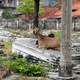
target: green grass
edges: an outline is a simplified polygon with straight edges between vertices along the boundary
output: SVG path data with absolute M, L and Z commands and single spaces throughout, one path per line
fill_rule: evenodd
M 12 46 L 12 42 L 10 41 L 4 41 L 5 48 L 11 48 Z
M 53 31 L 49 33 L 53 33 L 55 36 L 56 37 L 60 40 L 61 40 L 62 31 L 60 30 L 55 30 L 57 31 Z
M 10 41 L 5 41 L 3 42 L 4 46 L 4 52 L 7 54 L 11 54 L 12 50 L 12 42 Z
M 49 71 L 51 71 L 52 68 L 51 69 L 52 65 L 49 64 L 47 63 L 43 64 L 43 63 L 37 63 L 37 64 L 31 63 L 31 62 L 28 62 L 26 58 L 20 58 L 20 57 L 19 58 L 17 54 L 12 54 L 12 55 L 11 54 L 9 58 L 5 58 L 5 59 L 1 57 L 0 57 L 0 63 L 2 63 L 3 66 L 5 66 L 6 68 L 14 72 L 14 73 L 17 73 L 21 75 L 24 75 L 25 76 L 25 75 L 29 77 L 47 77 Z M 16 55 L 14 58 L 13 55 Z M 45 64 L 47 64 L 45 65 Z M 47 66 L 46 66 L 47 65 Z
M 16 29 L 17 30 L 13 29 L 8 29 L 8 31 L 12 33 L 16 36 L 20 36 L 18 35 L 25 37 L 31 37 L 31 34 L 26 31 L 28 30 L 24 30 Z
M 22 31 L 18 29 L 17 30 L 13 29 L 9 29 L 7 30 L 15 35 L 20 35 L 20 31 L 21 33 Z

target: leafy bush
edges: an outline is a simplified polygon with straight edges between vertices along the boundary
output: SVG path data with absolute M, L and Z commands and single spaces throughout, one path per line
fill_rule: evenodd
M 23 58 L 23 55 L 22 54 L 12 53 L 10 57 L 10 59 L 13 59 L 14 60 L 18 58 Z
M 2 17 L 6 19 L 15 19 L 16 17 L 16 16 L 12 14 L 12 10 L 10 9 L 5 9 L 2 14 Z
M 4 62 L 4 65 L 11 70 L 15 72 L 24 74 L 26 72 L 27 64 L 25 60 L 21 58 L 19 58 L 15 60 L 8 60 Z
M 43 65 L 41 64 L 30 64 L 28 71 L 27 70 L 27 75 L 30 76 L 38 76 L 36 77 L 41 76 L 46 76 L 47 74 Z
M 26 74 L 28 76 L 38 76 L 36 77 L 41 76 L 46 76 L 48 74 L 46 72 L 48 71 L 45 71 L 45 69 L 43 65 L 41 64 L 31 64 L 27 63 L 24 59 L 15 59 L 17 60 L 12 61 L 14 60 L 9 60 L 5 62 L 5 66 L 11 70 L 15 72 L 20 73 L 25 75 Z
M 18 73 L 29 76 L 38 77 L 42 76 L 46 76 L 49 70 L 50 70 L 50 66 L 49 68 L 48 66 L 46 70 L 45 64 L 40 63 L 38 64 L 31 63 L 26 60 L 26 59 L 21 57 L 20 59 L 16 54 L 17 53 L 13 54 L 14 58 L 15 59 L 10 58 L 4 61 L 3 62 L 4 66 L 5 66 L 12 71 Z

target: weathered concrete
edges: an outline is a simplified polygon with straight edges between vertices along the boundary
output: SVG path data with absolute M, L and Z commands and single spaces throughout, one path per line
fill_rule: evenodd
M 37 48 L 35 44 L 36 40 L 37 39 L 27 38 L 18 38 L 20 39 L 16 39 L 14 43 L 13 41 L 12 50 L 13 52 L 17 52 L 23 54 L 23 56 L 31 55 L 38 58 L 43 60 L 46 61 L 51 62 L 52 60 L 52 58 L 59 57 L 61 57 L 60 51 L 51 50 L 50 48 L 50 50 Z

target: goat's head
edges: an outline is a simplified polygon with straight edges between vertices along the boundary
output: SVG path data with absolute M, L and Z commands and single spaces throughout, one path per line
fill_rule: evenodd
M 39 35 L 41 30 L 39 29 L 41 28 L 34 28 L 33 30 L 33 34 L 37 36 Z

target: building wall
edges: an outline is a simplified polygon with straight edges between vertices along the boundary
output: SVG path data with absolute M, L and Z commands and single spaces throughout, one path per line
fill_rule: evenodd
M 57 0 L 43 0 L 42 2 L 43 4 L 41 5 L 46 6 L 51 6 L 49 5 L 53 6 L 56 1 Z
M 80 17 L 76 17 L 74 18 L 73 19 L 73 29 L 74 31 L 79 30 L 80 30 Z
M 72 30 L 75 31 L 80 31 L 80 17 L 73 17 L 72 22 Z M 62 26 L 61 19 L 59 18 L 55 19 L 54 18 L 53 22 L 55 25 L 55 29 L 62 29 Z M 50 25 L 51 25 L 51 24 L 50 23 Z M 48 24 L 48 26 L 49 26 L 49 25 Z
M 0 26 L 2 26 L 10 28 L 19 28 L 26 29 L 33 28 L 33 22 L 27 22 L 20 20 L 9 20 L 5 21 L 7 20 L 4 20 L 0 21 Z M 43 21 L 40 20 L 39 23 L 40 28 L 47 29 L 52 29 L 61 30 L 62 28 L 62 26 L 61 19 L 59 18 L 55 19 L 50 19 Z M 80 17 L 76 17 L 72 19 L 73 23 L 72 21 L 72 30 L 75 31 L 80 31 Z
M 54 29 L 58 29 L 56 30 L 60 29 L 61 30 L 62 29 L 62 25 L 61 18 L 55 18 L 53 19 L 49 19 L 44 21 L 40 23 L 40 27 L 41 25 L 44 29 L 45 26 L 45 28 Z M 72 30 L 75 31 L 80 31 L 80 17 L 73 17 L 72 22 Z
M 14 8 L 18 5 L 19 1 L 20 0 L 0 0 L 0 5 L 3 7 L 10 7 Z

